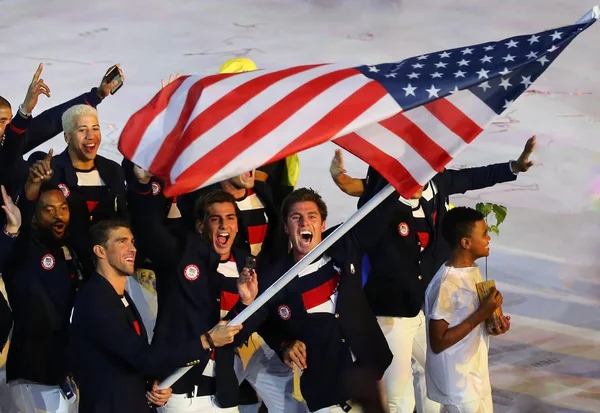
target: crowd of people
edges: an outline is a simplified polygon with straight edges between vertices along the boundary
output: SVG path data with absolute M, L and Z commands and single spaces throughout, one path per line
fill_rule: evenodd
M 7 99 L 0 97 L 0 176 L 3 230 L 0 236 L 0 271 L 6 287 L 6 300 L 0 293 L 0 347 L 10 340 L 6 369 L 11 405 L 0 407 L 2 412 L 138 413 L 156 410 L 167 413 L 192 412 L 348 412 L 493 412 L 487 357 L 490 335 L 504 334 L 510 327 L 510 317 L 503 317 L 498 328 L 490 331 L 484 323 L 502 303 L 502 295 L 496 289 L 480 303 L 475 285 L 483 280 L 475 261 L 489 253 L 489 237 L 483 215 L 469 207 L 449 207 L 449 196 L 514 180 L 530 168 L 535 138 L 530 138 L 518 159 L 484 167 L 441 171 L 409 200 L 394 192 L 241 325 L 227 324 L 336 228 L 326 228 L 327 206 L 319 193 L 309 188 L 296 188 L 299 165 L 296 155 L 173 199 L 164 196 L 164 181 L 126 159 L 120 164 L 97 154 L 102 141 L 97 107 L 125 82 L 120 66 L 110 67 L 98 86 L 73 99 L 33 116 L 40 95 L 50 96 L 50 88 L 42 81 L 40 65 L 15 115 Z M 359 208 L 388 184 L 374 168 L 369 168 L 364 179 L 347 176 L 341 151 L 337 150 L 330 166 L 331 178 L 344 193 L 357 198 Z M 128 276 L 151 273 L 156 282 L 158 313 L 152 331 L 148 331 L 136 303 L 126 289 Z M 67 146 L 62 152 L 33 152 L 26 161 L 23 155 L 62 132 Z M 233 59 L 222 66 L 221 72 L 238 72 L 257 69 L 249 59 Z M 187 366 L 192 368 L 168 389 L 158 385 L 176 369 Z

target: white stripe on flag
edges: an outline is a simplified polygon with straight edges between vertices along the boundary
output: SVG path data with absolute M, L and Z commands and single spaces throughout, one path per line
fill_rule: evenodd
M 170 173 L 170 177 L 173 182 L 188 168 L 229 137 L 243 129 L 257 117 L 284 98 L 289 94 L 311 80 L 331 72 L 345 68 L 340 65 L 324 65 L 298 73 L 276 82 L 264 89 L 212 128 L 199 137 L 193 137 L 195 139 L 175 162 Z M 203 92 L 201 100 L 207 98 L 211 100 L 209 87 Z
M 207 185 L 223 180 L 223 176 L 234 176 L 247 171 L 247 166 L 255 163 L 257 167 L 265 163 L 289 144 L 300 135 L 308 130 L 354 93 L 369 83 L 374 82 L 357 71 L 357 74 L 336 83 L 315 97 L 294 113 L 277 127 L 250 146 L 238 156 L 207 181 Z M 185 156 L 192 156 L 189 152 Z
M 402 108 L 391 95 L 385 94 L 383 97 L 368 109 L 362 113 L 332 138 L 335 139 L 355 131 L 364 125 L 366 125 L 379 122 L 391 117 L 401 112 Z
M 404 113 L 404 116 L 411 121 L 433 141 L 437 144 L 449 154 L 453 156 L 462 146 L 467 144 L 461 137 L 456 134 L 440 121 L 429 111 L 422 106 L 420 106 Z
M 478 97 L 469 90 L 466 89 L 447 96 L 446 99 L 453 104 L 470 118 L 475 123 L 483 129 L 487 127 L 491 121 L 495 119 L 498 115 Z
M 191 76 L 183 82 L 172 96 L 166 109 L 156 116 L 149 125 L 142 137 L 132 158 L 132 162 L 138 165 L 151 165 L 167 135 L 173 130 L 179 118 L 187 97 L 189 90 L 196 82 L 199 78 L 195 76 Z
M 378 123 L 361 128 L 356 132 L 361 138 L 373 145 L 383 152 L 399 161 L 420 185 L 424 186 L 429 179 L 427 178 L 437 173 L 432 168 L 427 161 L 422 158 L 415 150 L 403 141 L 400 137 Z

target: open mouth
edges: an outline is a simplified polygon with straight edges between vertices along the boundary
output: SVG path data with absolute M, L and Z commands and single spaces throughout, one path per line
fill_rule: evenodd
M 84 152 L 89 153 L 93 153 L 96 149 L 97 145 L 93 143 L 91 144 L 84 144 L 83 147 Z
M 66 225 L 63 223 L 55 223 L 52 227 L 55 232 L 62 233 L 65 229 Z
M 300 240 L 302 244 L 306 245 L 310 245 L 312 241 L 313 237 L 313 235 L 310 231 L 306 230 L 304 230 L 300 232 Z
M 132 255 L 131 257 L 127 257 L 125 258 L 125 262 L 132 264 L 134 264 L 135 259 L 134 258 Z
M 216 239 L 217 245 L 222 246 L 228 245 L 226 244 L 228 243 L 230 236 L 230 234 L 225 232 L 219 232 L 216 237 Z

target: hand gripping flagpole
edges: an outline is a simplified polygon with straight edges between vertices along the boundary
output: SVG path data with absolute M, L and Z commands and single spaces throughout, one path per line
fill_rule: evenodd
M 229 325 L 237 325 L 241 324 L 245 321 L 270 299 L 274 296 L 297 276 L 302 271 L 327 250 L 353 227 L 395 191 L 395 188 L 389 184 L 366 203 L 346 221 L 342 224 L 275 282 L 266 290 L 255 299 L 254 302 L 247 307 L 234 318 L 230 321 Z M 158 385 L 160 389 L 169 388 L 194 366 L 178 368 L 177 370 Z

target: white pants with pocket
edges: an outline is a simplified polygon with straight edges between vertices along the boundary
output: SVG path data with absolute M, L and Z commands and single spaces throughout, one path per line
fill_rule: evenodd
M 218 406 L 215 396 L 204 396 L 188 397 L 187 395 L 179 394 L 172 394 L 171 398 L 168 401 L 163 407 L 158 408 L 158 411 L 162 413 L 239 413 L 238 407 L 236 406 L 228 408 L 222 408 Z
M 255 334 L 249 340 L 250 347 L 255 343 L 256 347 L 247 364 L 245 370 L 240 356 L 236 355 L 234 366 L 239 384 L 246 379 L 256 391 L 270 413 L 307 413 L 308 410 L 305 404 L 293 397 L 294 387 L 294 377 L 293 370 L 286 366 L 279 357 L 260 337 Z
M 463 403 L 455 405 L 445 405 L 446 413 L 493 413 L 493 405 L 492 396 L 491 394 L 482 399 L 466 403 Z
M 9 413 L 77 413 L 77 404 L 75 396 L 69 402 L 66 398 L 59 386 L 51 386 L 39 384 L 23 380 L 10 381 L 9 385 L 11 400 L 11 407 Z
M 393 354 L 393 361 L 386 371 L 383 378 L 390 413 L 413 413 L 416 402 L 417 413 L 440 413 L 442 405 L 427 398 L 425 379 L 425 360 L 427 349 L 426 319 L 422 310 L 416 317 L 392 317 L 378 316 L 377 320 Z

